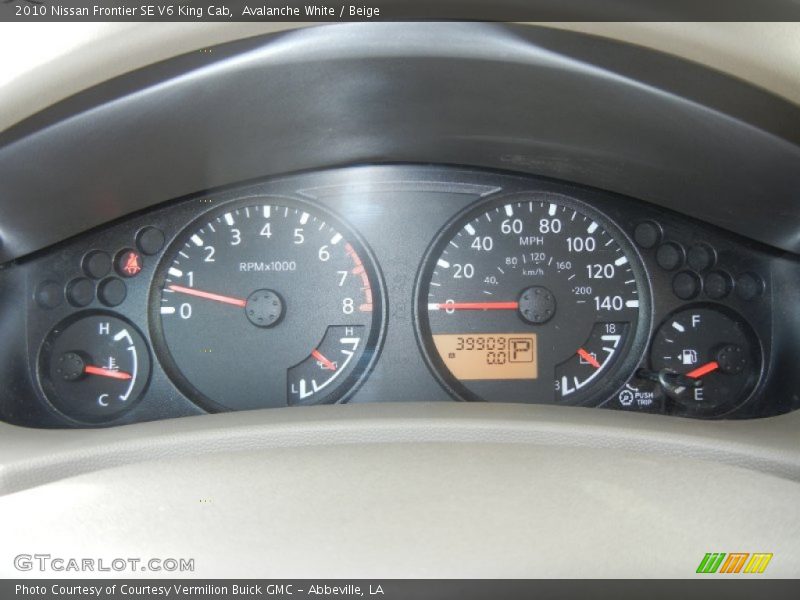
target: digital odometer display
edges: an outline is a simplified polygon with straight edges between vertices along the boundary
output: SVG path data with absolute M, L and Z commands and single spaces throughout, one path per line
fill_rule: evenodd
M 497 334 L 437 334 L 433 338 L 436 348 L 451 373 L 460 380 L 537 379 L 537 363 L 536 334 Z
M 282 198 L 252 198 L 223 206 L 190 224 L 170 247 L 157 273 L 151 300 L 151 321 L 157 352 L 169 375 L 187 396 L 210 408 L 234 410 L 336 402 L 351 391 L 377 357 L 385 313 L 380 275 L 365 245 L 335 216 L 311 204 Z
M 639 257 L 623 233 L 609 219 L 577 201 L 558 194 L 529 193 L 485 201 L 453 220 L 432 243 L 417 280 L 417 323 L 421 346 L 434 372 L 448 389 L 462 399 L 516 402 L 561 402 L 575 404 L 603 400 L 625 381 L 626 357 L 630 370 L 643 349 L 649 317 L 649 290 Z

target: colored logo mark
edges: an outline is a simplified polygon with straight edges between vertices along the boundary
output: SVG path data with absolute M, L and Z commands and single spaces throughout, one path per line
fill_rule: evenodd
M 764 572 L 773 556 L 771 553 L 706 553 L 696 570 L 697 573 L 712 574 L 710 573 L 727 574 L 737 574 L 741 573 L 750 574 L 759 574 Z

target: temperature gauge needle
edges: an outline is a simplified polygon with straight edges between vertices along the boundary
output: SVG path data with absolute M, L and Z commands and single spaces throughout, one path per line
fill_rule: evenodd
M 323 355 L 315 348 L 311 353 L 312 357 L 313 357 L 319 362 L 323 365 L 323 367 L 329 370 L 335 371 L 337 368 L 335 364 Z
M 687 373 L 686 372 L 686 376 L 693 379 L 697 379 L 717 370 L 720 366 L 717 361 L 711 361 Z
M 441 303 L 432 303 L 428 304 L 428 310 L 517 310 L 519 307 L 519 303 L 515 301 L 511 302 L 463 302 Z
M 246 300 L 218 294 L 173 284 L 166 287 L 167 289 L 176 292 L 201 298 L 240 307 L 245 307 L 247 303 Z
M 124 380 L 128 380 L 132 379 L 132 375 L 125 372 L 117 371 L 89 365 L 84 367 L 84 373 L 91 375 L 95 375 L 115 379 Z
M 601 364 L 597 360 L 597 359 L 584 349 L 579 347 L 577 353 L 585 362 L 589 364 L 595 368 L 600 368 Z

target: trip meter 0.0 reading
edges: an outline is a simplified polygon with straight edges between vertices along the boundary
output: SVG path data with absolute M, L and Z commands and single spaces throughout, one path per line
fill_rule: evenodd
M 226 205 L 198 219 L 177 237 L 159 268 L 153 290 L 151 315 L 157 352 L 174 382 L 190 397 L 211 408 L 232 410 L 326 403 L 340 400 L 358 383 L 377 356 L 384 315 L 381 280 L 369 252 L 352 231 L 332 215 L 310 204 L 286 199 L 252 198 Z
M 438 334 L 433 336 L 433 341 L 440 356 L 451 373 L 459 380 L 530 379 L 537 379 L 536 344 L 536 334 L 511 334 L 496 333 L 492 334 Z
M 603 216 L 570 198 L 555 194 L 533 193 L 510 196 L 485 202 L 456 218 L 434 241 L 418 278 L 416 307 L 421 345 L 433 370 L 445 386 L 460 398 L 514 402 L 558 402 L 576 404 L 602 400 L 623 382 L 643 348 L 649 313 L 649 291 L 639 258 L 623 233 Z M 488 349 L 489 344 L 503 346 L 503 355 Z M 512 362 L 511 346 L 518 351 Z

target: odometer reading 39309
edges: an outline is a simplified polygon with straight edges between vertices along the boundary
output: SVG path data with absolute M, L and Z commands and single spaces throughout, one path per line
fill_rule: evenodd
M 335 402 L 347 396 L 377 357 L 384 316 L 381 282 L 374 261 L 364 244 L 341 221 L 316 206 L 288 199 L 253 198 L 228 204 L 199 218 L 177 237 L 158 270 L 151 300 L 151 322 L 158 355 L 175 384 L 189 397 L 213 409 L 235 410 Z
M 622 232 L 611 221 L 575 200 L 556 194 L 535 193 L 510 196 L 485 202 L 453 220 L 433 242 L 417 281 L 417 312 L 420 343 L 433 370 L 444 385 L 460 398 L 486 401 L 584 404 L 601 402 L 624 382 L 642 353 L 649 319 L 649 290 L 638 255 Z

